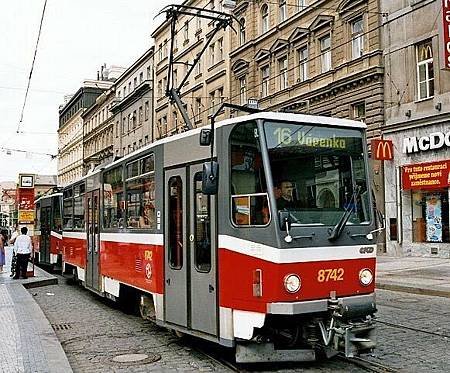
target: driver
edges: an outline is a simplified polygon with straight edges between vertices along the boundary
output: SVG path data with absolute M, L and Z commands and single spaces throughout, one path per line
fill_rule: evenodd
M 299 203 L 294 198 L 294 191 L 295 187 L 294 183 L 288 180 L 284 180 L 279 183 L 278 188 L 279 192 L 279 196 L 276 201 L 278 210 L 293 208 L 299 208 Z

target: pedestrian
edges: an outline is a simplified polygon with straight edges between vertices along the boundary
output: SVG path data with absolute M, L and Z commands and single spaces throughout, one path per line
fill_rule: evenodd
M 18 279 L 20 274 L 25 280 L 27 277 L 27 273 L 28 261 L 30 257 L 32 250 L 32 245 L 31 238 L 27 235 L 28 231 L 27 227 L 21 227 L 21 234 L 15 240 L 14 245 L 14 249 L 17 256 L 17 262 L 15 272 L 13 279 Z
M 7 246 L 8 239 L 7 232 L 6 230 L 2 230 L 0 233 L 0 273 L 2 273 L 4 272 L 3 267 L 5 264 L 5 246 Z
M 18 223 L 14 227 L 14 231 L 12 232 L 11 237 L 9 241 L 10 245 L 12 245 L 13 246 L 11 264 L 11 272 L 10 277 L 11 277 L 15 276 L 16 272 L 17 260 L 17 256 L 14 248 L 14 244 L 17 237 L 20 235 Z

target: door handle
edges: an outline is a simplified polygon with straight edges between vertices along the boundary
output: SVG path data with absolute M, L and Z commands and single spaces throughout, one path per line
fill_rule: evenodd
M 209 285 L 209 292 L 212 293 L 214 292 L 214 288 L 210 283 Z

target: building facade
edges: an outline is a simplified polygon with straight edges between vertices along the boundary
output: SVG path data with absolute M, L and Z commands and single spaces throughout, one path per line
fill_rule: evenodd
M 187 78 L 180 90 L 180 95 L 190 119 L 194 127 L 206 125 L 211 114 L 216 111 L 222 102 L 229 100 L 229 77 L 230 65 L 229 52 L 231 47 L 230 40 L 231 28 L 226 28 L 217 32 L 191 73 Z M 169 21 L 164 21 L 152 34 L 155 47 L 155 139 L 165 137 L 185 130 L 185 124 L 179 110 L 166 96 L 171 35 L 170 25 Z M 208 37 L 214 29 L 214 21 L 209 20 L 201 17 L 202 12 L 198 10 L 196 16 L 186 15 L 179 15 L 176 30 L 176 34 L 173 38 L 174 48 L 173 58 L 175 63 L 171 79 L 174 87 L 178 87 L 186 77 L 191 65 L 204 46 Z M 226 11 L 222 5 L 222 0 L 188 0 L 183 2 L 183 5 L 216 11 Z M 225 118 L 225 112 L 218 116 L 218 120 Z
M 268 1 L 251 1 L 239 0 L 233 14 L 240 20 L 240 30 L 231 37 L 231 77 L 231 103 L 244 104 L 250 99 L 257 99 L 262 108 L 273 111 L 282 111 L 347 118 L 365 122 L 368 127 L 368 139 L 379 138 L 384 121 L 383 66 L 380 29 L 381 17 L 378 0 L 370 0 L 296 1 L 292 0 Z M 376 200 L 382 211 L 384 205 L 382 166 L 379 161 L 371 160 L 370 168 L 372 172 Z M 379 252 L 385 251 L 382 236 L 380 238 Z
M 96 166 L 113 161 L 113 116 L 110 109 L 113 104 L 115 97 L 114 89 L 110 88 L 97 97 L 94 104 L 81 115 L 83 122 L 83 175 L 85 175 L 90 171 L 94 170 Z
M 442 69 L 442 56 L 445 46 L 441 38 L 443 19 L 443 2 L 436 0 L 409 1 L 393 0 L 381 0 L 381 8 L 387 15 L 383 20 L 383 40 L 385 69 L 386 122 L 382 138 L 392 142 L 393 159 L 384 162 L 387 233 L 387 254 L 394 256 L 432 256 L 450 258 L 449 208 L 450 130 L 450 73 L 448 69 Z
M 114 85 L 115 97 L 111 104 L 110 109 L 112 114 L 113 130 L 113 150 L 114 158 L 121 157 L 153 141 L 154 140 L 153 127 L 153 67 L 154 63 L 153 58 L 154 51 L 153 47 L 148 50 L 123 73 L 116 81 Z
M 83 85 L 59 111 L 58 146 L 58 185 L 64 186 L 80 178 L 83 174 L 83 119 L 81 115 L 85 110 L 95 103 L 96 98 L 111 86 L 111 82 L 97 80 L 93 81 L 86 80 Z

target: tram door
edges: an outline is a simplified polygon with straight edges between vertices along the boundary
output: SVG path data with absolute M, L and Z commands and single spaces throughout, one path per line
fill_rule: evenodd
M 215 256 L 216 248 L 215 231 L 215 222 L 214 199 L 201 193 L 202 165 L 195 165 L 187 168 L 166 171 L 165 176 L 165 261 L 165 311 L 166 321 L 175 324 L 211 334 L 217 336 L 217 302 Z
M 85 278 L 86 286 L 98 291 L 102 288 L 99 283 L 99 252 L 100 246 L 99 211 L 99 189 L 91 192 L 86 193 L 85 208 L 86 208 L 87 246 L 87 253 L 86 276 Z
M 213 335 L 217 335 L 217 300 L 216 267 L 216 227 L 215 222 L 216 218 L 215 209 L 215 197 L 202 194 L 202 165 L 195 165 L 190 167 L 189 177 L 190 177 L 189 195 L 190 205 L 190 227 L 189 242 L 190 264 L 190 303 L 191 329 L 202 331 Z
M 176 324 L 181 326 L 188 327 L 187 306 L 187 282 L 188 278 L 187 274 L 188 262 L 187 264 L 186 236 L 187 218 L 186 203 L 187 199 L 186 180 L 186 169 L 182 168 L 165 172 L 165 229 L 164 239 L 165 253 L 165 318 L 167 322 Z
M 39 250 L 40 254 L 39 261 L 45 263 L 50 263 L 50 246 L 51 224 L 51 206 L 46 207 L 42 206 L 41 209 L 41 213 L 40 217 L 41 221 L 41 227 L 40 246 Z

